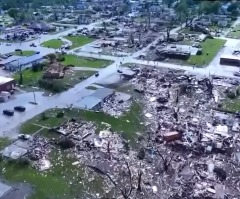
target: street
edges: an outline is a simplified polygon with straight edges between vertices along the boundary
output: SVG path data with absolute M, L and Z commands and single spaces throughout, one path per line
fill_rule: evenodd
M 5 103 L 0 104 L 0 114 L 5 109 L 12 109 L 16 106 L 26 106 L 26 113 L 15 113 L 14 117 L 9 117 L 1 115 L 0 124 L 1 131 L 0 136 L 4 135 L 12 137 L 12 136 L 16 136 L 17 128 L 22 123 L 48 109 L 58 107 L 62 108 L 70 105 L 77 101 L 81 98 L 88 95 L 92 92 L 86 89 L 84 89 L 97 81 L 103 80 L 112 74 L 116 73 L 121 64 L 129 63 L 168 68 L 175 69 L 182 69 L 189 73 L 205 75 L 217 75 L 227 77 L 233 77 L 233 72 L 238 71 L 237 67 L 225 66 L 219 65 L 219 59 L 222 54 L 226 52 L 238 43 L 238 40 L 222 37 L 227 40 L 226 47 L 220 50 L 218 54 L 208 66 L 204 68 L 195 68 L 187 66 L 183 66 L 171 63 L 161 62 L 156 62 L 136 59 L 138 56 L 145 51 L 152 45 L 156 43 L 161 36 L 146 47 L 130 56 L 123 57 L 119 57 L 90 53 L 81 51 L 76 53 L 72 50 L 68 51 L 68 53 L 75 54 L 81 56 L 102 59 L 112 60 L 114 63 L 99 71 L 99 77 L 92 76 L 78 84 L 73 88 L 60 94 L 49 96 L 43 96 L 41 92 L 35 92 L 38 105 L 33 105 L 28 102 L 33 101 L 33 93 L 25 93 L 17 95 L 16 98 Z M 17 47 L 23 50 L 32 50 L 39 51 L 42 56 L 55 52 L 55 50 L 53 49 L 42 47 L 39 44 L 45 41 L 63 36 L 75 30 L 72 28 L 66 31 L 53 35 L 41 35 L 41 38 L 36 40 L 13 44 L 10 46 L 0 45 L 0 54 L 12 53 Z M 79 28 L 87 27 L 92 28 L 99 22 L 88 25 L 84 25 L 76 26 Z M 182 27 L 177 27 L 170 32 L 175 33 Z M 39 45 L 35 48 L 30 46 L 31 42 Z

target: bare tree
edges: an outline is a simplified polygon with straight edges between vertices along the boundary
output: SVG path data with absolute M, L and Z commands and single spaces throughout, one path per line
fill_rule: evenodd
M 143 173 L 141 169 L 141 165 L 140 163 L 140 168 L 138 172 L 138 182 L 137 191 L 141 192 L 142 190 L 141 184 L 142 178 Z
M 164 157 L 157 148 L 157 152 L 158 154 L 162 159 L 163 163 L 163 167 L 164 171 L 167 171 L 168 170 L 171 163 L 172 159 L 174 156 L 174 155 L 173 153 L 171 157 L 170 158 L 170 159 L 167 157 L 168 156 Z
M 120 192 L 124 199 L 129 199 L 132 193 L 133 189 L 133 178 L 131 170 L 128 162 L 126 160 L 125 163 L 128 171 L 129 181 L 129 186 L 125 186 L 124 188 L 112 178 L 109 173 L 105 172 L 104 172 L 100 169 L 93 166 L 90 166 L 88 165 L 89 168 L 94 169 L 92 170 L 99 174 L 103 176 L 106 176 L 110 181 Z M 142 174 L 141 175 L 142 177 Z

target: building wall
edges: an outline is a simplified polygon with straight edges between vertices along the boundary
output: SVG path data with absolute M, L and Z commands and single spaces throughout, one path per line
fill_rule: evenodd
M 0 85 L 0 92 L 3 91 L 11 91 L 16 84 L 17 83 L 13 80 L 14 81 L 10 81 Z

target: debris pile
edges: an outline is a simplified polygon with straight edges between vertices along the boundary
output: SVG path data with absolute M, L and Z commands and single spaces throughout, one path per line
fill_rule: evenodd
M 129 111 L 132 103 L 131 99 L 130 101 L 131 96 L 123 93 L 115 93 L 111 98 L 107 100 L 103 103 L 102 110 L 103 112 L 115 117 L 119 117 L 123 115 L 125 112 Z

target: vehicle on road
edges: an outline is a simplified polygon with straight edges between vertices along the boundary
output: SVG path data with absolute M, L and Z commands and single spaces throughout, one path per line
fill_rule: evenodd
M 13 44 L 7 43 L 6 46 L 11 46 Z
M 98 77 L 99 75 L 99 73 L 97 73 L 96 72 L 95 77 Z
M 37 47 L 35 43 L 31 43 L 30 46 L 31 47 Z
M 236 76 L 240 77 L 240 72 L 234 72 L 233 75 Z
M 23 51 L 20 49 L 15 49 L 15 51 Z
M 39 50 L 38 52 L 37 50 L 36 54 L 40 54 Z
M 23 112 L 27 109 L 23 106 L 17 106 L 13 108 L 15 109 L 14 110 L 19 112 Z
M 5 109 L 4 111 L 3 109 L 3 114 L 9 116 L 13 116 L 14 115 L 14 111 L 13 110 L 9 110 Z
M 120 73 L 124 73 L 122 71 L 118 69 L 117 72 Z

